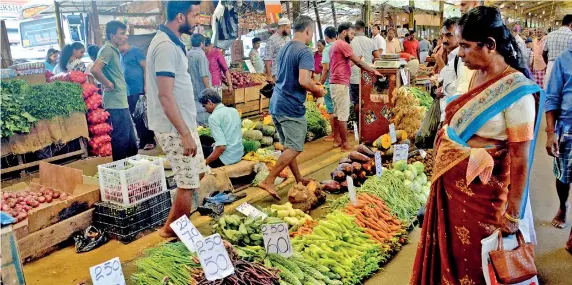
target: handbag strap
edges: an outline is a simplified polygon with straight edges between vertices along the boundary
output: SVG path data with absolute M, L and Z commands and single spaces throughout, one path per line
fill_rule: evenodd
M 518 244 L 519 247 L 525 244 L 526 243 L 523 235 L 521 231 L 519 230 L 517 230 L 517 231 L 515 234 Z M 504 250 L 504 248 L 503 237 L 501 232 L 499 229 L 498 236 L 498 250 Z

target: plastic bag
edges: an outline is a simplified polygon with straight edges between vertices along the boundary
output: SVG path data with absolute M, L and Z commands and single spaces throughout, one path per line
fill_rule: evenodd
M 136 104 L 136 106 L 133 115 L 134 119 L 137 120 L 142 120 L 147 128 L 148 128 L 147 112 L 147 106 L 146 97 L 142 94 Z
M 107 236 L 100 230 L 93 226 L 88 226 L 83 233 L 78 233 L 73 236 L 75 243 L 76 252 L 78 253 L 91 251 L 91 250 L 96 248 L 106 243 L 108 240 Z
M 435 98 L 425 117 L 415 138 L 415 146 L 420 149 L 432 149 L 434 144 L 434 140 L 440 124 L 441 111 L 440 110 L 440 99 Z

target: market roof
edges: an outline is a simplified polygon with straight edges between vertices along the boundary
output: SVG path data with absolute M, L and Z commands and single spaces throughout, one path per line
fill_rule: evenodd
M 60 13 L 72 13 L 91 12 L 91 1 L 83 0 L 55 0 L 60 4 Z M 131 0 L 107 0 L 105 1 L 96 1 L 97 6 L 99 11 L 111 11 L 116 9 L 121 6 L 135 1 Z M 39 14 L 51 14 L 55 13 L 55 6 L 53 5 L 48 8 Z

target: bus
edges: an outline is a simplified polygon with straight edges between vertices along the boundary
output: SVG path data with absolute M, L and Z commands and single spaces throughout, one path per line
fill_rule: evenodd
M 26 55 L 26 59 L 31 60 L 44 59 L 49 48 L 59 49 L 57 28 L 55 16 L 41 17 L 43 18 L 24 20 L 20 22 L 19 29 L 22 49 Z M 85 43 L 84 28 L 82 17 L 78 15 L 68 15 L 62 17 L 62 25 L 66 44 L 78 41 Z

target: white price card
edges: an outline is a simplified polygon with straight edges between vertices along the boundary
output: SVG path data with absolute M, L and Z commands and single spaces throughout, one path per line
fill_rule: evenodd
M 178 219 L 171 223 L 170 226 L 179 238 L 191 252 L 196 252 L 194 244 L 198 241 L 203 239 L 203 237 L 198 230 L 192 223 L 185 214 Z
M 408 158 L 409 146 L 408 144 L 395 144 L 394 147 L 393 163 L 394 163 L 398 161 L 403 160 L 407 161 Z
M 219 234 L 213 234 L 195 243 L 200 262 L 207 280 L 212 281 L 224 278 L 234 273 L 234 268 L 227 251 Z
M 261 226 L 261 230 L 264 242 L 264 246 L 267 253 L 278 254 L 283 256 L 288 257 L 292 255 L 292 247 L 289 234 L 288 225 L 287 223 L 279 223 L 277 224 L 264 224 Z
M 355 141 L 359 143 L 359 134 L 358 129 L 357 122 L 355 122 L 353 123 L 354 137 Z
M 381 177 L 382 175 L 382 168 L 381 153 L 378 151 L 376 151 L 375 154 L 375 159 L 376 173 L 378 177 Z
M 124 285 L 126 284 L 120 261 L 118 257 L 114 258 L 101 264 L 89 268 L 92 281 L 94 285 Z
M 244 61 L 250 73 L 256 73 L 255 67 L 253 65 L 251 61 L 252 60 L 246 60 Z
M 420 149 L 419 152 L 420 156 L 424 159 L 425 159 L 427 155 L 426 151 L 425 151 L 422 149 Z
M 397 141 L 396 136 L 395 130 L 395 126 L 393 123 L 389 125 L 389 132 L 391 140 L 391 142 L 392 144 L 396 142 Z
M 400 68 L 400 73 L 402 78 L 402 82 L 404 86 L 410 85 L 409 84 L 409 82 L 404 68 Z
M 346 179 L 348 190 L 350 201 L 355 205 L 357 205 L 357 201 L 356 194 L 354 186 L 353 178 L 351 176 L 347 176 Z
M 240 205 L 235 209 L 238 211 L 247 216 L 249 216 L 255 219 L 261 218 L 264 219 L 267 217 L 267 214 L 259 210 L 248 203 L 244 201 L 244 203 Z

